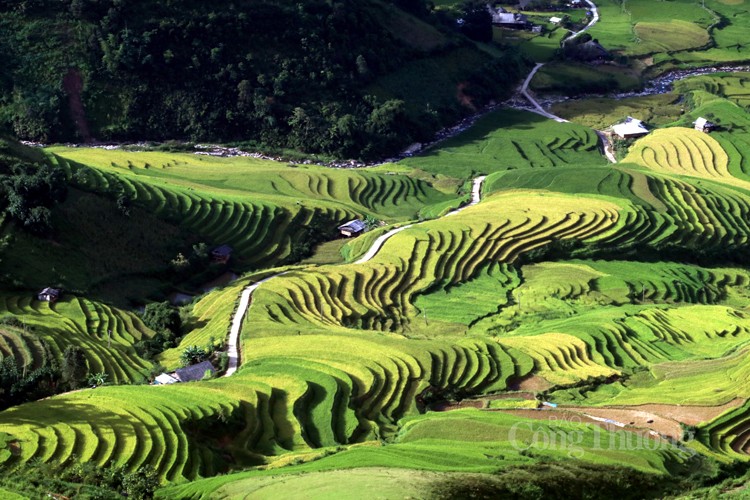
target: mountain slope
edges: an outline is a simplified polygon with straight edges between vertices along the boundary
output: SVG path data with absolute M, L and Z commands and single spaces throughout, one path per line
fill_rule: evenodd
M 509 53 L 500 64 L 472 43 L 425 13 L 419 18 L 381 0 L 327 2 L 320 0 L 302 2 L 259 0 L 201 2 L 190 0 L 166 2 L 94 0 L 41 1 L 0 5 L 0 54 L 6 63 L 0 83 L 0 108 L 3 118 L 19 137 L 38 140 L 140 139 L 251 140 L 258 147 L 279 147 L 346 157 L 372 157 L 390 153 L 414 140 L 425 140 L 433 131 L 512 87 L 520 72 L 519 57 Z M 418 75 L 422 87 L 415 93 L 410 82 Z

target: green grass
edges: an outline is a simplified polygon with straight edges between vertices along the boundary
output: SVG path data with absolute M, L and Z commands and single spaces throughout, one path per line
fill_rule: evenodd
M 655 3 L 644 0 L 631 0 L 621 3 L 610 0 L 605 0 L 597 5 L 600 12 L 600 21 L 588 32 L 609 50 L 614 50 L 629 56 L 639 56 L 654 53 L 664 53 L 701 47 L 708 42 L 708 34 L 705 29 L 714 21 L 712 15 L 702 9 L 700 3 L 690 0 L 682 0 Z
M 579 124 L 602 130 L 622 121 L 628 116 L 637 117 L 652 126 L 661 126 L 674 122 L 681 117 L 684 104 L 680 103 L 679 96 L 674 94 L 662 94 L 658 95 L 627 98 L 623 99 L 593 98 L 566 101 L 554 104 L 551 109 L 553 113 L 561 117 Z
M 112 200 L 96 195 L 73 189 L 65 202 L 53 212 L 54 240 L 54 251 L 50 251 L 50 240 L 31 236 L 6 223 L 0 230 L 8 245 L 1 248 L 0 273 L 5 283 L 17 286 L 22 285 L 31 292 L 49 286 L 61 285 L 67 290 L 124 306 L 140 301 L 166 288 L 160 274 L 169 269 L 169 262 L 181 251 L 185 252 L 189 249 L 188 238 L 178 228 L 143 209 L 133 207 L 129 217 L 123 217 Z
M 750 49 L 745 36 L 750 25 L 747 14 L 747 2 L 730 2 L 719 0 L 708 0 L 705 4 L 707 8 L 721 16 L 726 22 L 720 23 L 712 32 L 712 37 L 716 45 L 706 50 L 682 52 L 674 55 L 674 64 L 706 65 L 714 63 L 730 63 L 746 61 L 750 58 Z
M 523 55 L 536 62 L 546 62 L 552 60 L 556 55 L 560 48 L 560 44 L 564 37 L 568 34 L 567 30 L 548 23 L 548 32 L 539 34 L 518 30 L 514 30 L 494 28 L 494 39 L 496 42 L 518 47 Z M 545 13 L 544 22 L 556 13 Z
M 274 498 L 281 493 L 283 485 L 298 484 L 312 488 L 312 494 L 352 494 L 342 488 L 354 488 L 358 491 L 370 484 L 384 485 L 384 492 L 392 491 L 396 483 L 407 482 L 425 488 L 438 477 L 428 472 L 491 473 L 501 467 L 505 469 L 530 464 L 539 459 L 554 460 L 575 457 L 587 463 L 616 464 L 621 460 L 627 460 L 630 466 L 645 472 L 663 474 L 671 467 L 680 467 L 676 449 L 665 443 L 654 443 L 651 451 L 620 451 L 616 449 L 623 432 L 611 433 L 594 426 L 561 420 L 535 420 L 498 413 L 484 413 L 474 410 L 463 410 L 442 414 L 430 414 L 407 420 L 396 443 L 386 446 L 367 446 L 355 447 L 318 460 L 277 470 L 246 472 L 163 489 L 158 496 L 174 498 L 209 498 L 217 496 L 234 497 L 248 492 L 254 496 Z M 555 441 L 539 442 L 529 448 L 534 433 L 555 435 Z M 329 481 L 337 477 L 336 469 L 349 473 L 333 484 Z M 410 491 L 410 485 L 404 484 L 404 491 Z M 383 477 L 387 469 L 390 479 Z M 376 468 L 367 470 L 362 470 L 364 466 Z
M 639 88 L 641 83 L 639 75 L 631 69 L 625 67 L 604 65 L 594 67 L 584 64 L 554 62 L 546 65 L 537 72 L 530 85 L 531 89 L 538 92 L 550 92 L 568 95 L 630 91 Z
M 507 109 L 503 109 L 483 117 L 469 130 L 444 142 L 437 148 L 415 157 L 402 161 L 404 165 L 430 172 L 439 173 L 462 179 L 472 177 L 479 173 L 489 173 L 512 169 L 558 167 L 572 164 L 603 164 L 607 161 L 600 156 L 597 148 L 598 138 L 590 129 L 571 124 L 560 124 L 532 113 Z

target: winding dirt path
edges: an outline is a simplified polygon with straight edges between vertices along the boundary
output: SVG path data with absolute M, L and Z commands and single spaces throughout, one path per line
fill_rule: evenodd
M 523 83 L 520 89 L 520 93 L 525 97 L 534 108 L 534 112 L 541 115 L 559 122 L 568 122 L 568 121 L 545 110 L 534 97 L 528 88 L 531 81 L 538 71 L 543 67 L 545 63 L 537 63 L 531 71 Z M 570 33 L 562 40 L 561 45 L 566 44 L 594 26 L 600 19 L 597 6 L 590 0 L 585 0 L 589 6 L 592 13 L 592 17 L 588 24 L 579 31 Z
M 535 98 L 528 88 L 531 81 L 538 71 L 540 69 L 544 66 L 544 63 L 537 63 L 525 79 L 521 87 L 520 92 L 529 102 L 534 108 L 532 111 L 540 115 L 558 122 L 564 123 L 568 121 L 545 110 Z
M 228 342 L 228 350 L 227 350 L 229 361 L 225 376 L 226 377 L 233 375 L 236 371 L 239 365 L 239 335 L 241 331 L 241 326 L 250 304 L 253 292 L 262 284 L 276 277 L 287 273 L 283 272 L 268 277 L 243 289 L 240 296 L 240 301 L 232 319 Z
M 561 123 L 568 123 L 569 121 L 554 114 L 544 109 L 541 105 L 535 98 L 533 94 L 529 89 L 530 82 L 539 70 L 543 67 L 545 63 L 537 63 L 527 76 L 520 88 L 520 94 L 534 107 L 530 111 Z M 570 33 L 562 42 L 563 45 L 574 39 L 595 25 L 600 19 L 597 7 L 591 0 L 585 0 L 590 7 L 593 14 L 591 19 L 588 24 L 579 31 Z M 602 144 L 602 154 L 612 163 L 618 163 L 613 153 L 608 137 L 601 131 L 594 129 Z
M 238 306 L 232 318 L 229 336 L 227 341 L 228 345 L 227 353 L 229 360 L 228 366 L 224 377 L 232 376 L 237 370 L 240 364 L 239 345 L 239 340 L 242 324 L 252 302 L 252 296 L 255 290 L 262 284 L 272 279 L 287 273 L 288 271 L 268 276 L 268 277 L 243 289 L 241 293 Z M 380 250 L 385 242 L 396 234 L 417 224 L 413 223 L 390 230 L 376 239 L 363 257 L 353 263 L 360 264 L 370 261 Z M 446 214 L 442 217 L 451 216 L 479 203 L 481 199 L 481 189 L 486 176 L 481 176 L 473 179 L 471 199 L 469 203 Z

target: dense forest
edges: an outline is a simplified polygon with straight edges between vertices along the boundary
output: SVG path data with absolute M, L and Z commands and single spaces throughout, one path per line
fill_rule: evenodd
M 512 89 L 524 65 L 519 56 L 510 50 L 483 50 L 457 30 L 455 21 L 436 14 L 421 0 L 307 0 L 301 3 L 284 0 L 172 0 L 157 2 L 146 0 L 0 0 L 0 57 L 4 62 L 0 78 L 0 123 L 21 139 L 44 141 L 139 140 L 244 141 L 257 148 L 286 148 L 338 157 L 369 158 L 390 154 L 413 141 L 424 141 L 441 127 Z

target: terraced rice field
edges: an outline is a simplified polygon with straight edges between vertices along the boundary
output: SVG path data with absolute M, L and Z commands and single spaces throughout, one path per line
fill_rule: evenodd
M 717 74 L 698 76 L 679 82 L 677 88 L 682 92 L 686 92 L 699 89 L 705 90 L 708 93 L 727 98 L 745 108 L 750 107 L 750 74 L 741 72 L 734 73 Z
M 364 213 L 392 218 L 410 218 L 425 205 L 448 200 L 452 194 L 440 192 L 423 180 L 406 175 L 384 171 L 375 173 L 360 169 L 335 169 L 306 165 L 285 165 L 274 162 L 243 157 L 235 158 L 208 157 L 189 154 L 173 154 L 78 148 L 51 148 L 47 150 L 73 173 L 83 166 L 91 167 L 80 174 L 84 185 L 96 190 L 123 190 L 138 200 L 140 196 L 146 201 L 152 198 L 159 201 L 168 196 L 187 196 L 193 203 L 186 200 L 165 200 L 164 205 L 181 211 L 184 205 L 187 213 L 204 211 L 197 207 L 190 209 L 197 202 L 192 192 L 205 196 L 234 198 L 251 196 L 285 208 L 295 207 L 303 203 L 312 208 Z M 178 190 L 174 195 L 166 190 Z
M 407 166 L 424 170 L 428 172 L 461 178 L 474 177 L 476 173 L 487 173 L 516 169 L 541 168 L 588 164 L 603 165 L 607 163 L 599 153 L 597 136 L 591 129 L 572 124 L 558 124 L 532 113 L 513 110 L 506 110 L 496 113 L 492 113 L 482 118 L 468 131 L 441 144 L 439 148 L 417 157 L 406 159 L 402 163 Z
M 154 334 L 135 314 L 117 309 L 104 304 L 73 296 L 69 296 L 54 304 L 38 301 L 30 295 L 14 295 L 3 293 L 0 297 L 0 315 L 13 318 L 27 326 L 31 331 L 25 332 L 15 329 L 3 332 L 2 338 L 6 346 L 0 345 L 0 351 L 5 355 L 13 355 L 19 363 L 21 358 L 29 369 L 40 366 L 45 358 L 61 360 L 66 347 L 72 345 L 82 347 L 85 353 L 90 373 L 107 373 L 109 382 L 118 383 L 142 382 L 150 371 L 151 364 L 137 355 L 132 345 L 139 341 L 150 338 Z
M 534 432 L 549 432 L 557 437 L 555 444 L 528 448 L 531 452 L 554 462 L 582 454 L 595 463 L 611 464 L 627 457 L 637 469 L 647 471 L 663 471 L 670 467 L 681 467 L 680 450 L 663 447 L 657 442 L 647 450 L 630 453 L 623 451 L 603 451 L 597 443 L 623 441 L 622 431 L 603 430 L 589 423 L 571 422 L 564 420 L 537 420 L 529 415 L 519 417 L 497 412 L 483 412 L 475 410 L 462 410 L 448 413 L 434 413 L 408 419 L 397 442 L 386 446 L 368 446 L 354 447 L 338 454 L 282 469 L 243 472 L 235 475 L 207 479 L 188 484 L 165 488 L 160 494 L 160 498 L 209 498 L 242 494 L 261 495 L 278 495 L 281 488 L 298 484 L 309 494 L 335 495 L 347 498 L 355 488 L 374 480 L 374 486 L 387 495 L 395 486 L 394 497 L 410 490 L 411 485 L 419 485 L 419 494 L 429 493 L 432 482 L 425 479 L 426 471 L 456 471 L 477 473 L 497 470 L 498 466 L 506 470 L 519 465 L 531 465 L 534 460 L 524 451 Z M 342 477 L 330 472 L 337 470 L 346 472 Z M 515 449 L 510 443 L 520 445 Z M 368 466 L 377 468 L 361 469 Z
M 630 56 L 638 56 L 655 53 L 659 56 L 667 56 L 669 53 L 699 48 L 707 44 L 709 37 L 706 29 L 713 20 L 710 13 L 701 9 L 701 3 L 684 0 L 654 4 L 645 0 L 629 0 L 624 3 L 606 0 L 598 3 L 600 14 L 600 21 L 590 31 L 591 35 L 599 40 L 609 50 L 614 50 Z
M 326 330 L 340 326 L 387 331 L 402 331 L 415 311 L 411 303 L 414 296 L 440 282 L 446 284 L 462 282 L 472 277 L 483 265 L 496 260 L 511 262 L 521 254 L 557 239 L 594 237 L 612 227 L 618 221 L 618 206 L 605 202 L 593 203 L 586 212 L 576 211 L 574 198 L 544 195 L 540 193 L 516 194 L 497 196 L 450 218 L 427 223 L 402 231 L 389 240 L 373 261 L 357 266 L 339 266 L 289 274 L 273 280 L 255 293 L 255 306 L 264 308 L 268 317 L 254 320 L 266 331 L 295 329 L 300 327 Z M 488 222 L 487 215 L 503 213 L 495 222 Z M 537 202 L 526 205 L 530 199 Z M 520 208 L 525 205 L 537 208 Z
M 656 171 L 692 176 L 710 179 L 719 179 L 725 182 L 747 187 L 748 183 L 743 183 L 731 177 L 728 170 L 729 157 L 719 143 L 709 135 L 693 129 L 675 127 L 655 131 L 645 138 L 638 141 L 623 161 L 639 164 Z
M 678 127 L 657 131 L 633 145 L 626 162 L 612 167 L 600 156 L 594 131 L 514 111 L 489 115 L 473 129 L 420 156 L 365 172 L 335 172 L 280 166 L 253 186 L 234 178 L 222 182 L 225 171 L 240 168 L 217 161 L 204 171 L 199 159 L 131 160 L 133 153 L 117 153 L 109 166 L 94 165 L 112 153 L 55 151 L 82 188 L 111 192 L 126 190 L 141 205 L 236 246 L 247 263 L 270 268 L 201 297 L 192 307 L 191 329 L 182 344 L 199 344 L 225 338 L 240 290 L 266 276 L 277 275 L 256 288 L 241 330 L 241 367 L 232 377 L 165 387 L 116 386 L 80 391 L 0 412 L 0 432 L 10 435 L 0 460 L 7 469 L 29 461 L 115 463 L 131 471 L 151 464 L 167 487 L 164 497 L 204 498 L 243 491 L 274 492 L 281 481 L 295 482 L 301 472 L 325 482 L 334 470 L 373 467 L 481 473 L 570 456 L 570 448 L 529 448 L 523 453 L 510 442 L 511 428 L 519 429 L 521 441 L 533 439 L 535 424 L 558 436 L 574 431 L 587 461 L 602 464 L 628 463 L 640 470 L 660 474 L 690 465 L 683 447 L 634 424 L 616 434 L 599 420 L 550 422 L 544 410 L 508 410 L 522 391 L 531 395 L 521 401 L 531 409 L 547 399 L 564 406 L 559 415 L 579 415 L 577 405 L 604 417 L 610 407 L 622 412 L 646 404 L 726 406 L 727 413 L 709 422 L 672 420 L 701 427 L 694 450 L 722 460 L 744 456 L 747 446 L 747 359 L 750 342 L 750 275 L 741 259 L 750 237 L 750 200 L 730 135 L 716 137 Z M 92 366 L 105 356 L 119 364 L 100 367 L 119 382 L 134 381 L 145 366 L 130 354 L 132 343 L 149 334 L 135 316 L 83 298 L 70 298 L 52 307 L 4 293 L 1 310 L 33 324 L 52 351 L 59 352 L 63 341 L 85 345 Z M 448 217 L 418 222 L 390 237 L 369 262 L 355 262 L 381 233 L 349 242 L 347 264 L 305 264 L 270 270 L 295 242 L 294 235 L 316 212 L 339 219 L 357 214 L 379 215 L 400 223 L 424 213 L 440 214 L 467 194 L 468 179 L 481 172 L 488 174 L 479 203 Z M 25 364 L 36 363 L 37 344 L 15 328 L 2 329 L 0 353 L 21 352 Z M 638 452 L 596 448 L 595 439 L 613 434 L 657 443 Z M 482 409 L 424 412 L 431 404 L 454 400 L 476 403 L 489 395 L 503 399 Z M 180 349 L 161 354 L 160 363 L 175 367 Z M 106 351 L 107 330 L 113 329 L 117 354 Z M 260 465 L 266 468 L 212 478 L 218 474 Z

